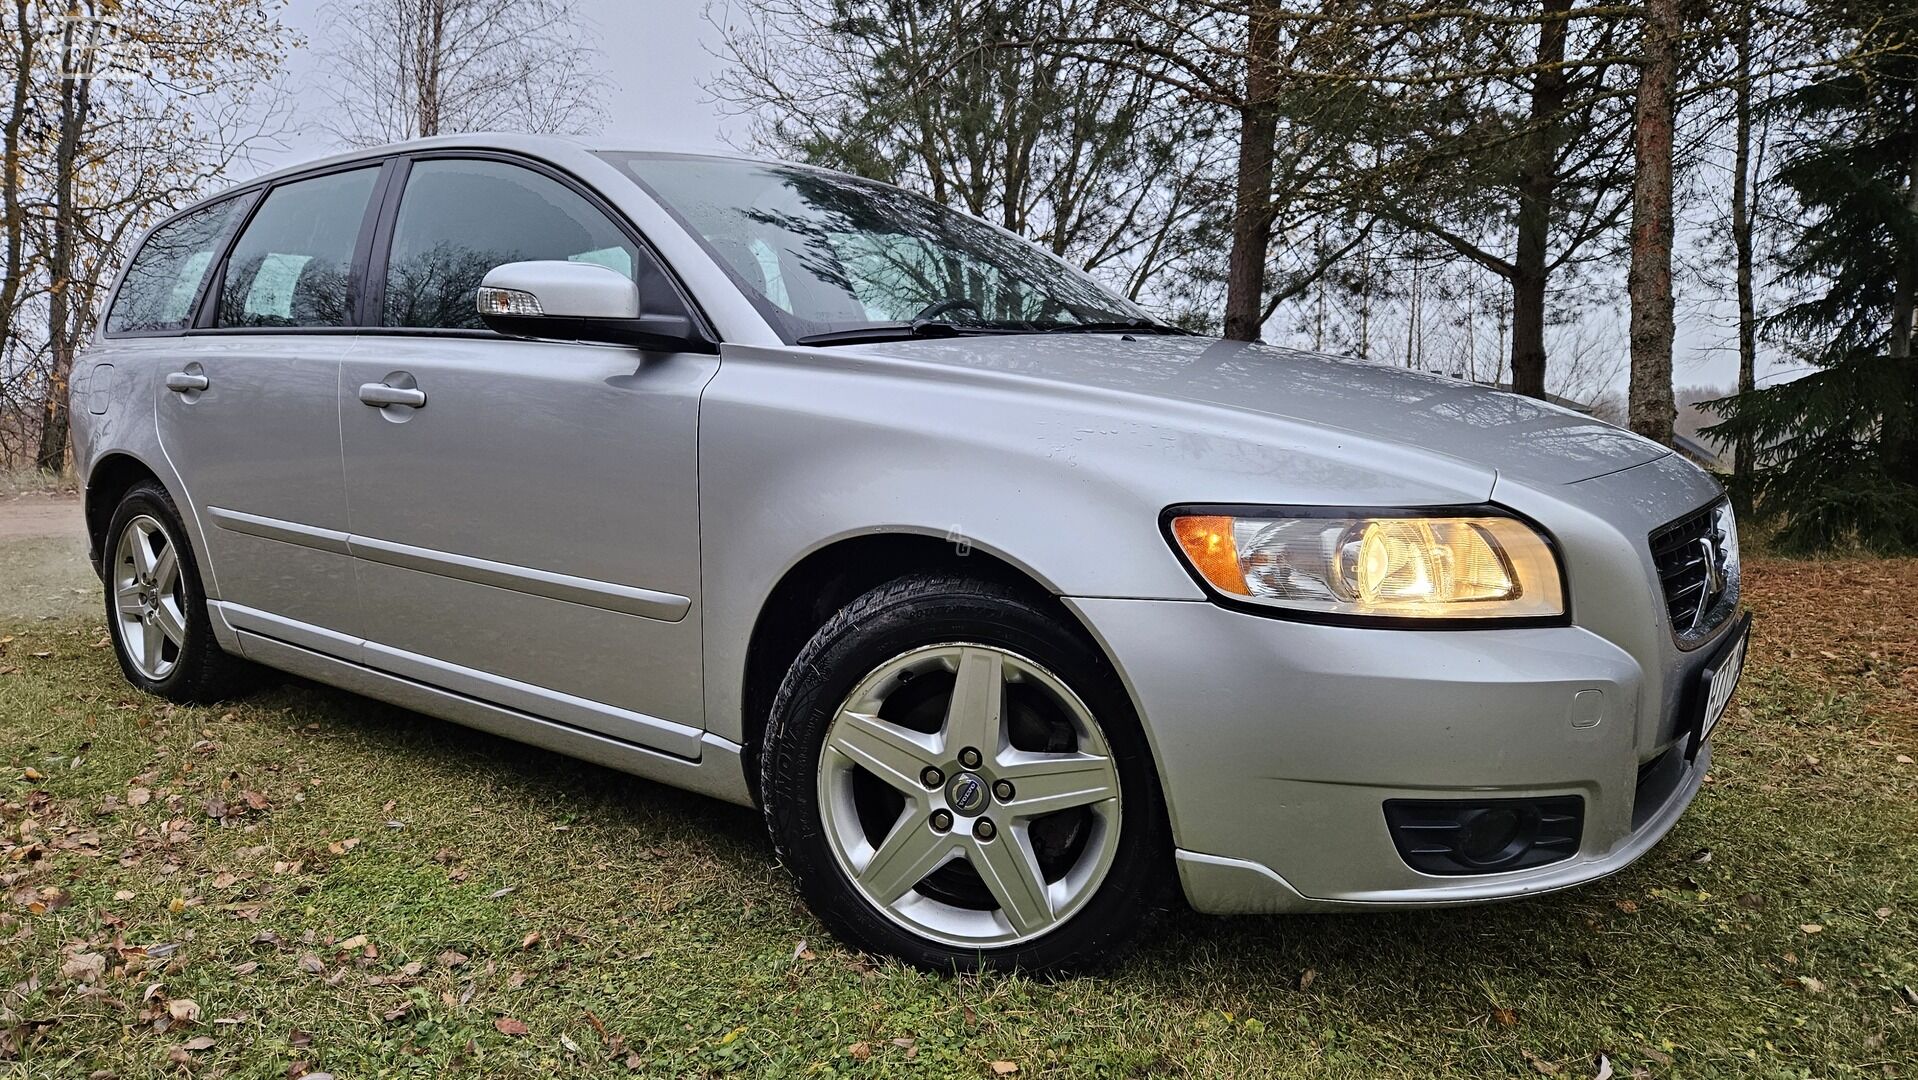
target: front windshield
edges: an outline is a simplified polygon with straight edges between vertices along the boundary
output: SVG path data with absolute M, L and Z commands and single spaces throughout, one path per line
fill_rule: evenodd
M 862 331 L 882 329 L 957 332 L 1022 332 L 1147 323 L 1145 312 L 1101 288 L 1020 239 L 905 190 L 818 169 L 712 157 L 654 154 L 620 154 L 612 156 L 704 242 L 788 341 L 837 337 L 856 340 Z

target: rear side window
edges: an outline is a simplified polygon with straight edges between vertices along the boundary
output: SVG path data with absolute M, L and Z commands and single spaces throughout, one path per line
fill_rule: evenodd
M 237 241 L 228 261 L 220 296 L 218 326 L 240 328 L 311 327 L 347 326 L 352 322 L 350 279 L 352 261 L 367 204 L 380 170 L 375 166 L 284 184 L 272 189 Z
M 665 284 L 650 260 L 613 221 L 568 186 L 533 170 L 492 160 L 428 159 L 413 164 L 395 223 L 385 283 L 383 326 L 412 328 L 483 329 L 474 296 L 486 273 L 501 264 L 531 260 L 566 260 L 604 265 L 647 286 Z
M 237 197 L 187 214 L 157 229 L 136 254 L 110 309 L 106 329 L 109 334 L 184 330 L 191 322 L 194 302 L 221 243 L 246 201 Z

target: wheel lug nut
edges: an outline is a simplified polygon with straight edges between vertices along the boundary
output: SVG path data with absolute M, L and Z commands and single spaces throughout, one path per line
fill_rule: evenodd
M 996 828 L 990 818 L 981 818 L 976 822 L 973 830 L 976 838 L 980 840 L 991 840 L 996 832 Z
M 942 809 L 933 811 L 930 818 L 930 823 L 935 830 L 942 832 L 949 830 L 952 824 L 952 815 L 947 811 Z
M 976 749 L 968 747 L 960 750 L 959 759 L 960 763 L 967 768 L 977 768 L 981 762 L 980 752 Z
M 922 783 L 928 788 L 937 788 L 943 783 L 944 777 L 941 771 L 935 767 L 927 767 L 922 774 Z
M 998 780 L 993 786 L 994 796 L 1003 802 L 1014 798 L 1015 790 L 1012 784 L 1006 780 Z

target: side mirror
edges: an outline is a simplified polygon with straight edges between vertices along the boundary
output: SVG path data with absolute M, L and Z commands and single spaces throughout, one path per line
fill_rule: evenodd
M 509 263 L 489 270 L 477 292 L 477 311 L 488 328 L 509 336 L 627 345 L 649 350 L 717 352 L 715 344 L 698 331 L 687 314 L 649 314 L 642 310 L 639 285 L 616 270 L 594 263 L 549 260 Z

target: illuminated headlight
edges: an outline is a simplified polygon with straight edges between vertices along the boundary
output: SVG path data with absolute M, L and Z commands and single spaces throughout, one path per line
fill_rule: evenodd
M 1358 618 L 1473 619 L 1550 618 L 1566 614 L 1559 562 L 1545 536 L 1516 518 L 1490 513 L 1456 516 L 1415 513 L 1368 515 L 1307 514 L 1276 509 L 1235 513 L 1177 512 L 1168 520 L 1172 538 L 1194 572 L 1224 598 L 1297 611 Z

